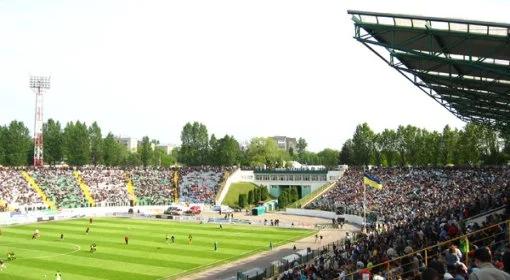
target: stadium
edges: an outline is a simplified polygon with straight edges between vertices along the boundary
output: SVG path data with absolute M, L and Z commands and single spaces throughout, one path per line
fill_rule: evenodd
M 359 124 L 340 150 L 325 149 L 317 153 L 307 150 L 306 140 L 282 136 L 254 137 L 242 144 L 229 134 L 217 139 L 202 122 L 187 122 L 180 132 L 180 146 L 165 145 L 146 136 L 140 140 L 107 133 L 95 122 L 70 121 L 66 123 L 43 117 L 43 96 L 52 96 L 53 76 L 30 76 L 29 85 L 36 98 L 33 136 L 22 121 L 0 122 L 0 279 L 13 280 L 52 279 L 95 280 L 107 279 L 146 280 L 181 279 L 255 280 L 264 279 L 294 280 L 323 279 L 431 279 L 510 279 L 510 24 L 450 18 L 349 10 L 341 16 L 352 18 L 353 38 L 359 48 L 385 62 L 387 72 L 396 70 L 416 94 L 430 97 L 445 110 L 466 124 L 461 130 L 447 125 L 439 132 L 409 125 L 375 132 L 365 123 Z M 1 103 L 16 103 L 6 98 Z

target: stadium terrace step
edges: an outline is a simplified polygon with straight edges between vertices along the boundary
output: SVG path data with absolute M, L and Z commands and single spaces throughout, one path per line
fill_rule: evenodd
M 179 202 L 180 194 L 179 182 L 180 180 L 179 172 L 178 170 L 174 170 L 172 175 L 173 187 L 174 185 L 175 194 L 174 199 L 175 197 L 175 202 L 177 203 Z
M 37 183 L 33 177 L 27 172 L 22 170 L 21 174 L 22 176 L 32 189 L 36 192 L 47 207 L 55 211 L 56 207 L 56 206 L 54 202 L 49 200 L 49 199 L 45 193 Z
M 128 173 L 126 173 L 126 186 L 129 200 L 134 202 L 133 203 L 135 206 L 137 203 L 137 198 L 135 192 L 135 187 Z
M 229 177 L 233 174 L 232 173 L 228 171 L 224 171 L 223 176 L 220 182 L 220 187 L 219 185 L 218 191 L 215 197 L 215 202 L 216 204 L 220 204 L 222 203 L 225 196 L 228 192 L 229 186 L 230 188 L 231 183 L 228 182 Z
M 73 171 L 73 175 L 81 190 L 88 202 L 91 206 L 95 206 L 96 204 L 94 199 L 91 194 L 90 189 L 81 175 L 79 171 Z
M 304 197 L 287 206 L 289 208 L 303 208 L 312 202 L 316 199 L 320 197 L 329 190 L 336 185 L 337 181 L 333 181 L 335 182 L 329 182 L 324 185 L 318 189 Z M 339 178 L 339 179 L 343 176 L 344 172 L 342 172 L 342 173 Z

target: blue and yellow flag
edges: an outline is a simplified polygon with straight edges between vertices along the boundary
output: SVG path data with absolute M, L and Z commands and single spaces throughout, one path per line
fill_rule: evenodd
M 376 189 L 382 189 L 383 186 L 382 183 L 381 179 L 374 175 L 369 174 L 365 172 L 364 174 L 363 183 Z

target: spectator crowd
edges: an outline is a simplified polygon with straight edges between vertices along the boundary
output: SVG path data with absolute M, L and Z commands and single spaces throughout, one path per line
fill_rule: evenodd
M 175 195 L 172 180 L 172 174 L 171 170 L 165 169 L 135 169 L 130 172 L 135 188 L 135 193 L 140 205 L 167 205 L 174 201 L 174 197 Z
M 222 182 L 226 179 L 228 171 L 223 168 L 217 167 L 185 167 L 178 170 L 180 174 L 179 178 L 180 200 L 181 202 L 213 204 L 216 195 Z
M 32 189 L 30 187 L 21 175 L 19 170 L 14 169 L 2 168 L 0 166 L 0 199 L 2 200 L 13 208 L 22 207 L 20 206 L 29 207 L 36 207 L 42 205 L 42 201 L 35 191 Z
M 510 169 L 506 168 L 447 168 L 443 169 L 427 168 L 382 168 L 369 170 L 370 174 L 378 176 L 383 181 L 383 188 L 379 190 L 366 186 L 366 210 L 375 214 L 380 222 L 388 226 L 408 223 L 413 221 L 417 218 L 432 216 L 436 213 L 443 213 L 449 210 L 456 209 L 454 214 L 457 219 L 467 218 L 492 205 L 501 205 L 506 193 L 510 186 Z M 359 169 L 349 169 L 333 188 L 308 207 L 333 211 L 339 208 L 359 214 L 363 213 L 363 171 Z
M 87 202 L 72 173 L 72 170 L 67 168 L 47 168 L 43 169 L 36 169 L 28 172 L 36 181 L 40 187 L 46 194 L 51 201 L 54 201 L 59 208 L 70 208 L 83 207 L 87 206 Z
M 22 171 L 27 171 L 50 200 L 54 202 L 58 208 L 65 208 L 86 207 L 88 202 L 77 180 L 73 175 L 74 171 L 78 170 L 81 178 L 90 191 L 91 195 L 97 206 L 125 206 L 130 205 L 130 196 L 128 192 L 127 184 L 131 179 L 135 196 L 140 205 L 166 205 L 172 203 L 178 196 L 181 202 L 213 204 L 221 185 L 228 176 L 229 169 L 214 167 L 187 167 L 167 169 L 145 168 L 123 169 L 99 166 L 93 166 L 76 169 L 65 167 L 54 167 L 31 169 L 0 168 L 0 212 L 9 209 L 4 204 L 13 208 L 37 209 L 44 206 L 39 196 L 21 175 Z
M 379 190 L 366 187 L 367 208 L 377 216 L 377 223 L 368 226 L 365 232 L 360 233 L 315 259 L 314 263 L 296 267 L 285 272 L 280 278 L 287 280 L 300 279 L 457 279 L 510 279 L 510 275 L 497 268 L 510 270 L 510 261 L 504 266 L 504 259 L 510 260 L 510 256 L 507 252 L 508 242 L 504 244 L 509 234 L 507 226 L 508 210 L 502 210 L 494 214 L 484 215 L 479 219 L 470 219 L 475 215 L 500 206 L 508 206 L 510 179 L 509 168 L 447 168 L 443 169 L 425 168 L 421 169 L 386 168 L 369 170 L 382 179 L 383 188 Z M 353 213 L 362 213 L 363 203 L 363 171 L 359 169 L 349 169 L 335 186 L 310 206 L 326 210 L 353 209 Z M 500 278 L 475 278 L 496 273 Z M 433 246 L 426 254 L 420 249 Z M 460 238 L 468 233 L 469 238 Z

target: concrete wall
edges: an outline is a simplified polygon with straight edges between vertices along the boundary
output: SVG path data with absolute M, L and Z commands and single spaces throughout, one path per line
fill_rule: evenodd
M 217 199 L 216 204 L 221 205 L 232 184 L 234 183 L 241 182 L 254 182 L 254 175 L 253 171 L 244 171 L 240 169 L 238 169 L 228 177 L 225 183 L 225 185 Z
M 343 218 L 347 221 L 346 222 L 354 224 L 361 225 L 363 224 L 363 217 L 358 216 L 354 215 L 348 215 L 346 214 L 342 215 L 338 215 L 334 212 L 325 211 L 319 210 L 301 209 L 297 208 L 287 208 L 285 212 L 288 214 L 296 215 L 301 216 L 317 217 L 321 218 L 330 219 L 336 218 L 338 217 Z
M 129 209 L 133 208 L 135 214 L 139 209 L 141 215 L 153 215 L 162 214 L 170 205 L 164 206 L 136 206 L 132 207 L 126 206 L 106 207 L 73 208 L 67 209 L 63 209 L 56 211 L 33 211 L 24 213 L 6 212 L 0 212 L 0 225 L 25 224 L 38 222 L 38 219 L 47 221 L 51 217 L 55 220 L 61 220 L 84 217 L 100 217 L 109 216 L 126 215 Z M 209 207 L 202 204 L 190 204 L 189 207 L 197 205 L 206 211 L 210 211 Z M 183 204 L 173 204 L 174 206 L 178 206 L 186 210 L 188 207 Z

